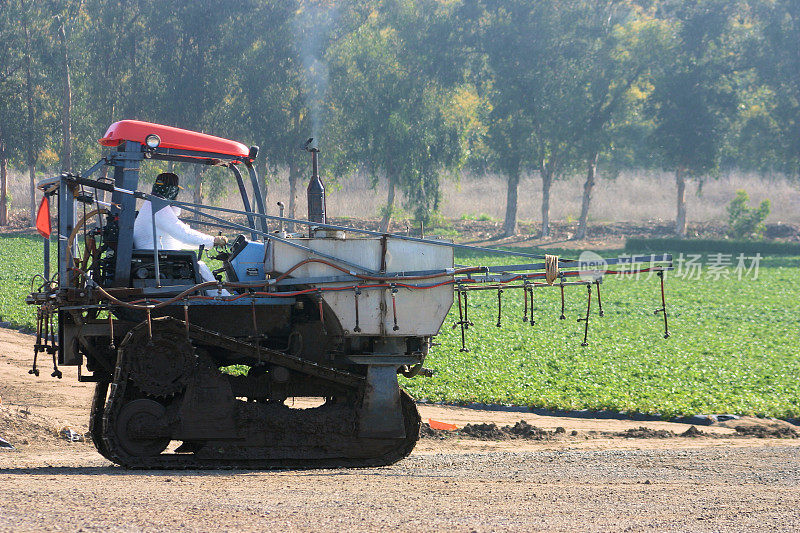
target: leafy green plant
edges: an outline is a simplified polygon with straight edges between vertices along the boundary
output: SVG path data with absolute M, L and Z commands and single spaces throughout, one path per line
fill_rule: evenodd
M 426 233 L 427 236 L 450 237 L 455 238 L 459 237 L 459 231 L 455 229 L 451 228 L 434 228 L 431 231 Z
M 758 208 L 754 208 L 748 207 L 749 196 L 745 190 L 736 190 L 736 196 L 731 202 L 728 207 L 729 221 L 729 234 L 735 238 L 748 238 L 759 237 L 763 234 L 764 228 L 764 221 L 770 212 L 770 201 L 766 199 L 762 201 Z
M 401 206 L 396 204 L 392 206 L 386 204 L 382 204 L 377 210 L 378 216 L 382 218 L 388 215 L 393 219 L 398 219 L 409 218 L 409 213 Z
M 685 253 L 711 253 L 715 252 L 735 254 L 743 253 L 749 255 L 759 253 L 763 256 L 768 255 L 777 255 L 796 256 L 800 255 L 800 245 L 799 243 L 744 240 L 656 238 L 627 238 L 624 251 L 631 253 L 660 253 L 664 252 Z
M 434 229 L 436 228 L 446 230 L 452 229 L 452 223 L 445 217 L 441 213 L 437 212 L 432 212 L 429 216 L 427 221 L 425 224 L 426 228 Z
M 474 221 L 493 222 L 497 222 L 497 219 L 486 213 L 482 213 L 477 215 L 473 214 L 463 214 L 460 216 L 460 220 L 465 221 Z

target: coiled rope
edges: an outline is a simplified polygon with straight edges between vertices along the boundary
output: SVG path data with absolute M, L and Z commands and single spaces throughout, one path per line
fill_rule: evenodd
M 560 273 L 559 268 L 559 256 L 555 255 L 545 255 L 545 278 L 548 285 L 553 285 L 554 281 L 558 278 Z

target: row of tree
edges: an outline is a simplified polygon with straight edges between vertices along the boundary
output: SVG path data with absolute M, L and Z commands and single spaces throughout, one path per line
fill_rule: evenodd
M 549 235 L 550 184 L 567 174 L 586 173 L 578 238 L 585 236 L 598 167 L 611 174 L 622 168 L 660 168 L 674 172 L 677 190 L 676 233 L 686 232 L 685 194 L 687 179 L 704 180 L 722 166 L 798 176 L 800 163 L 800 4 L 797 0 L 517 0 L 205 0 L 162 2 L 151 0 L 0 0 L 0 225 L 7 221 L 7 167 L 26 168 L 31 184 L 31 217 L 34 209 L 33 183 L 40 171 L 82 169 L 100 154 L 95 140 L 111 122 L 128 117 L 214 133 L 261 145 L 260 167 L 266 187 L 279 170 L 288 170 L 291 206 L 307 161 L 298 148 L 310 133 L 316 136 L 339 177 L 359 170 L 389 184 L 383 226 L 388 227 L 399 190 L 419 219 L 426 220 L 439 208 L 441 180 L 467 166 L 507 177 L 505 234 L 516 232 L 518 187 L 522 173 L 535 171 L 542 181 L 542 235 Z M 213 175 L 193 175 L 195 200 L 203 199 L 203 183 L 213 185 Z

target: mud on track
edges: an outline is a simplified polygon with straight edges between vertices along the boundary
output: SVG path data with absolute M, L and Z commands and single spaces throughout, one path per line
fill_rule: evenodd
M 731 427 L 714 426 L 699 428 L 707 435 L 680 437 L 689 426 L 669 423 L 560 418 L 444 407 L 421 406 L 422 417 L 458 424 L 513 426 L 522 418 L 537 429 L 529 439 L 506 435 L 492 441 L 452 433 L 423 438 L 410 458 L 390 467 L 374 469 L 306 471 L 136 472 L 109 465 L 88 443 L 69 443 L 53 435 L 61 425 L 70 424 L 78 431 L 85 431 L 91 387 L 76 383 L 74 369 L 66 369 L 63 381 L 28 376 L 26 368 L 32 338 L 0 329 L 0 436 L 14 440 L 19 450 L 0 453 L 0 531 L 175 531 L 261 531 L 424 530 L 489 531 L 573 530 L 788 531 L 800 530 L 800 439 L 746 437 Z M 764 426 L 763 422 L 750 420 L 742 423 Z

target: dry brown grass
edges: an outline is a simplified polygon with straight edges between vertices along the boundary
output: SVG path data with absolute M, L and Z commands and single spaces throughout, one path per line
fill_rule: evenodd
M 599 178 L 593 196 L 590 222 L 668 222 L 675 219 L 675 184 L 672 174 L 650 171 L 632 171 L 623 173 L 615 179 Z M 773 208 L 767 222 L 800 223 L 800 184 L 779 176 L 763 177 L 754 174 L 730 173 L 715 179 L 708 179 L 698 194 L 698 182 L 692 182 L 687 189 L 688 217 L 693 222 L 727 221 L 726 208 L 738 189 L 747 190 L 753 205 L 766 198 L 770 199 Z M 504 179 L 495 175 L 475 175 L 464 173 L 459 181 L 449 180 L 443 184 L 442 216 L 454 219 L 484 215 L 500 220 L 504 217 L 506 190 Z M 373 189 L 365 176 L 354 176 L 337 184 L 329 182 L 327 203 L 330 216 L 376 219 L 386 200 L 386 186 L 382 183 Z M 577 176 L 554 183 L 551 198 L 551 221 L 569 221 L 577 219 L 580 213 L 583 177 Z M 540 222 L 541 183 L 536 174 L 522 176 L 519 191 L 519 220 L 529 222 Z M 12 210 L 25 210 L 27 199 L 27 179 L 19 173 L 11 173 Z M 280 200 L 289 205 L 289 193 L 287 180 L 284 173 L 270 188 L 268 198 L 269 213 L 277 213 L 276 202 Z M 232 179 L 228 195 L 215 203 L 236 208 L 241 204 Z M 305 183 L 299 183 L 298 216 L 305 212 Z M 187 190 L 182 197 L 191 200 Z
M 634 171 L 622 173 L 617 179 L 599 179 L 594 190 L 590 220 L 600 222 L 621 222 L 674 221 L 676 189 L 673 176 L 668 173 Z M 754 174 L 731 173 L 705 182 L 699 195 L 697 182 L 692 182 L 687 189 L 687 202 L 690 221 L 727 221 L 726 206 L 734 198 L 736 189 L 745 189 L 749 194 L 753 205 L 766 198 L 770 199 L 773 208 L 767 222 L 800 223 L 800 184 L 791 182 L 782 177 L 764 178 Z M 446 218 L 487 215 L 502 221 L 505 211 L 506 189 L 505 181 L 497 175 L 474 176 L 465 173 L 459 181 L 448 180 L 443 187 L 443 201 L 441 212 Z M 372 190 L 368 179 L 356 176 L 338 186 L 329 186 L 328 212 L 337 217 L 378 218 L 379 209 L 386 203 L 386 186 L 382 183 Z M 577 219 L 581 208 L 583 177 L 576 177 L 555 182 L 551 194 L 551 220 L 564 221 Z M 519 219 L 523 221 L 540 222 L 541 182 L 536 174 L 523 176 L 519 190 Z M 279 198 L 288 204 L 288 185 L 284 179 L 270 187 L 270 202 L 272 207 Z M 302 183 L 298 205 L 304 206 L 305 184 Z
M 637 171 L 624 173 L 615 179 L 599 179 L 594 190 L 589 221 L 617 222 L 672 221 L 675 215 L 676 189 L 673 175 L 666 173 Z M 687 189 L 687 205 L 689 219 L 696 222 L 727 221 L 726 207 L 733 198 L 737 189 L 744 189 L 750 194 L 751 202 L 756 203 L 766 198 L 771 199 L 772 209 L 768 222 L 800 222 L 800 184 L 793 184 L 783 178 L 766 179 L 756 175 L 736 173 L 705 181 L 698 195 L 698 182 L 692 182 Z M 496 176 L 485 176 L 478 178 L 463 178 L 460 184 L 446 186 L 443 213 L 446 217 L 456 218 L 466 214 L 486 213 L 501 220 L 504 216 L 506 187 L 504 181 Z M 577 219 L 580 213 L 583 187 L 583 177 L 576 177 L 555 182 L 551 192 L 551 220 L 568 221 Z M 519 219 L 532 222 L 540 222 L 541 182 L 536 175 L 527 175 L 521 180 L 519 192 Z

